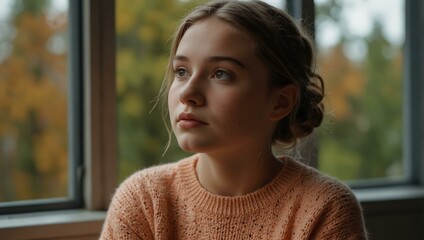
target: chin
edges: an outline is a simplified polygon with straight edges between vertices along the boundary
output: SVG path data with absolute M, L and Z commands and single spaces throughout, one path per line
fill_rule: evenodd
M 208 148 L 205 146 L 200 145 L 197 143 L 191 144 L 193 143 L 182 142 L 178 141 L 178 144 L 181 149 L 186 152 L 191 153 L 195 153 L 206 152 Z
M 197 147 L 184 145 L 180 144 L 179 143 L 180 148 L 184 151 L 190 153 L 198 153 L 199 151 L 199 149 Z

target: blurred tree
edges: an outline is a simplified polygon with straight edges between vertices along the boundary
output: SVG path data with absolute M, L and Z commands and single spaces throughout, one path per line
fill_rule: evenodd
M 164 126 L 159 106 L 150 113 L 154 105 L 153 101 L 158 93 L 165 74 L 172 37 L 180 18 L 201 1 L 161 0 L 144 0 L 129 4 L 125 1 L 117 1 L 116 15 L 117 41 L 117 77 L 119 134 L 118 138 L 119 154 L 119 175 L 120 181 L 133 172 L 139 169 L 156 164 L 173 161 L 187 155 L 180 150 L 174 140 L 170 149 L 163 155 L 168 138 L 168 134 Z
M 9 30 L 8 36 L 0 38 L 0 43 L 9 47 L 9 52 L 0 58 L 0 202 L 7 201 L 24 200 L 67 196 L 67 170 L 68 162 L 67 143 L 67 60 L 66 49 L 57 48 L 57 41 L 65 41 L 66 29 L 66 14 L 49 12 L 50 6 L 50 1 L 42 0 L 20 0 L 13 2 L 13 6 L 7 18 L 3 23 Z
M 373 32 L 363 39 L 368 50 L 365 59 L 357 62 L 350 60 L 343 50 L 349 42 L 358 39 L 353 39 L 345 32 L 336 46 L 321 54 L 319 61 L 319 65 L 327 87 L 327 110 L 330 114 L 320 132 L 320 142 L 319 169 L 345 180 L 353 180 L 388 177 L 400 177 L 404 172 L 402 158 L 402 94 L 403 90 L 402 73 L 402 48 L 392 44 L 385 38 L 382 32 L 381 23 L 374 19 Z M 329 1 L 318 7 L 317 16 L 324 15 L 331 18 L 343 29 L 340 13 L 343 1 Z

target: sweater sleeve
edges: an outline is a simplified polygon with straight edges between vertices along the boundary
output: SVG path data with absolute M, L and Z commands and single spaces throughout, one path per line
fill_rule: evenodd
M 313 235 L 313 239 L 327 240 L 331 239 L 338 240 L 362 240 L 367 239 L 367 236 L 362 215 L 362 211 L 358 201 L 351 191 L 346 186 L 335 184 L 337 185 L 332 185 L 331 194 L 329 194 L 328 201 L 320 215 L 319 220 L 315 226 Z
M 100 239 L 121 239 L 125 240 L 146 239 L 154 239 L 147 215 L 148 211 L 149 212 L 146 205 L 147 201 L 143 200 L 142 194 L 140 194 L 142 190 L 139 184 L 139 178 L 132 176 L 121 184 L 112 198 L 103 227 Z

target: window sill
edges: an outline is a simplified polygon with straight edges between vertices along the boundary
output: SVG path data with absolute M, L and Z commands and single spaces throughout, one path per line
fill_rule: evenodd
M 424 239 L 424 233 L 422 230 L 424 226 L 424 186 L 397 186 L 395 187 L 386 187 L 363 189 L 355 189 L 354 192 L 362 206 L 364 214 L 365 224 L 371 239 L 383 239 L 387 240 L 396 239 Z
M 79 239 L 83 240 L 94 239 L 98 239 L 101 228 L 107 212 L 98 211 L 76 210 L 68 210 L 66 211 L 58 211 L 34 213 L 20 214 L 0 216 L 0 236 L 10 240 L 25 239 Z
M 378 215 L 411 214 L 409 213 L 418 214 L 424 214 L 424 205 L 422 204 L 424 201 L 424 187 L 417 185 L 406 185 L 404 186 L 399 186 L 385 187 L 362 189 L 354 189 L 353 191 L 363 208 L 365 216 L 365 218 Z
M 383 187 L 376 188 L 358 189 L 352 190 L 356 196 L 361 203 L 366 203 L 388 201 L 397 201 L 417 199 L 424 199 L 424 187 L 420 186 L 409 185 L 405 186 Z

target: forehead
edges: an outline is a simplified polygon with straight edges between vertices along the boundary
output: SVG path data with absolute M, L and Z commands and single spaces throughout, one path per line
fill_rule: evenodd
M 194 46 L 203 46 L 199 49 L 195 51 L 208 52 L 213 52 L 216 54 L 235 54 L 241 57 L 247 56 L 248 57 L 255 53 L 255 42 L 249 35 L 247 32 L 240 28 L 216 17 L 210 17 L 205 19 L 204 19 L 197 22 L 187 29 L 181 40 L 177 49 L 177 54 L 189 51 L 194 49 Z

